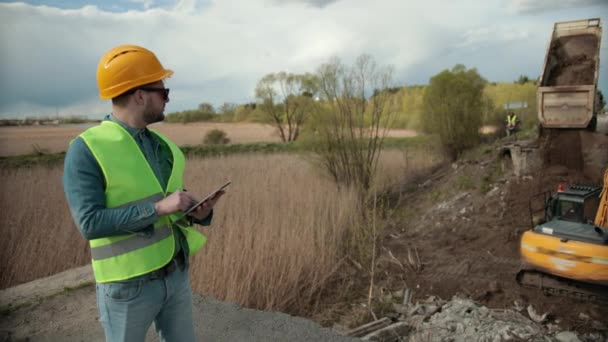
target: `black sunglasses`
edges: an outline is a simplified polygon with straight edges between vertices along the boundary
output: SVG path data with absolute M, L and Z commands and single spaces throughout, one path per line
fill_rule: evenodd
M 133 93 L 139 90 L 150 92 L 161 92 L 164 100 L 166 101 L 169 99 L 169 95 L 170 89 L 168 88 L 164 88 L 144 87 L 139 87 L 141 88 L 136 88 L 131 90 L 128 92 L 126 93 Z

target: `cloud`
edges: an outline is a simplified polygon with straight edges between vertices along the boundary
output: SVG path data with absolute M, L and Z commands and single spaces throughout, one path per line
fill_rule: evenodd
M 279 4 L 297 3 L 301 3 L 310 5 L 316 7 L 322 8 L 341 0 L 272 0 L 272 2 Z
M 3 114 L 11 114 L 9 115 L 0 115 L 0 117 L 12 118 L 31 117 L 53 117 L 57 116 L 64 117 L 79 117 L 84 116 L 92 118 L 103 119 L 102 115 L 109 113 L 108 104 L 95 96 L 84 99 L 65 105 L 52 106 L 20 101 L 11 103 L 3 108 Z
M 567 8 L 579 8 L 593 6 L 603 6 L 608 9 L 608 3 L 604 0 L 562 0 L 558 1 L 550 0 L 510 0 L 509 7 L 517 13 L 522 13 L 537 14 L 543 12 L 554 11 Z M 595 17 L 599 16 L 598 13 Z
M 463 48 L 473 46 L 481 46 L 484 44 L 497 40 L 503 43 L 507 43 L 511 41 L 521 41 L 530 37 L 532 33 L 528 27 L 523 28 L 519 27 L 515 27 L 508 25 L 495 25 L 491 26 L 477 27 L 466 30 L 457 41 L 455 44 L 456 47 Z
M 549 16 L 520 16 L 505 13 L 505 8 L 494 2 L 463 1 L 458 3 L 435 0 L 408 3 L 401 0 L 298 1 L 246 0 L 199 1 L 187 0 L 172 2 L 157 0 L 146 10 L 129 10 L 116 13 L 92 5 L 73 10 L 19 3 L 0 3 L 0 75 L 0 117 L 22 116 L 29 111 L 54 113 L 81 110 L 87 114 L 101 115 L 110 109 L 110 104 L 97 99 L 96 68 L 100 57 L 109 49 L 120 44 L 141 45 L 155 52 L 165 67 L 173 69 L 176 73 L 166 83 L 172 89 L 167 111 L 195 108 L 201 102 L 213 103 L 254 101 L 254 86 L 265 74 L 279 71 L 312 72 L 334 55 L 349 63 L 362 53 L 371 54 L 380 65 L 393 65 L 397 84 L 425 84 L 431 76 L 458 63 L 477 68 L 491 81 L 512 80 L 524 73 L 534 77 L 542 64 L 545 46 L 555 19 Z M 588 16 L 590 11 L 568 9 L 569 13 Z
M 155 1 L 153 0 L 129 0 L 130 2 L 143 5 L 144 10 L 145 8 L 146 10 L 150 8 L 154 5 Z
M 197 1 L 195 0 L 179 0 L 176 4 L 173 9 L 174 12 L 181 13 L 193 13 L 197 8 Z

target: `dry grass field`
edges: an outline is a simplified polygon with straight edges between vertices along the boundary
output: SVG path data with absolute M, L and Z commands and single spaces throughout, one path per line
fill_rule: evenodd
M 212 226 L 201 230 L 210 238 L 202 252 L 195 256 L 191 271 L 193 287 L 196 291 L 257 308 L 292 312 L 308 312 L 329 279 L 337 270 L 344 255 L 344 244 L 350 230 L 359 225 L 357 202 L 351 193 L 337 191 L 334 185 L 314 168 L 307 158 L 292 154 L 269 155 L 252 154 L 189 160 L 187 167 L 186 184 L 189 190 L 202 195 L 228 180 L 233 181 L 227 193 L 218 204 Z M 88 246 L 72 222 L 64 197 L 61 184 L 62 166 L 51 168 L 40 167 L 0 170 L 0 206 L 2 213 L 0 220 L 3 236 L 0 240 L 0 288 L 4 288 L 89 263 Z M 383 153 L 378 184 L 386 184 L 402 179 L 408 175 L 426 171 L 440 160 L 427 150 L 418 150 L 405 152 L 394 150 Z
M 39 150 L 52 153 L 66 151 L 70 141 L 83 131 L 93 125 L 60 125 L 56 126 L 32 126 L 10 127 L 0 127 L 0 156 L 29 154 Z M 206 133 L 213 129 L 220 129 L 226 132 L 232 143 L 245 143 L 267 141 L 276 141 L 280 140 L 271 126 L 252 123 L 192 123 L 188 124 L 174 123 L 159 123 L 149 126 L 166 135 L 179 145 L 194 145 L 201 144 Z
M 10 127 L 0 127 L 0 156 L 9 156 L 29 154 L 37 152 L 52 153 L 66 151 L 70 140 L 92 125 L 60 125 L 56 126 L 32 126 Z M 207 123 L 200 122 L 187 124 L 175 123 L 160 123 L 149 126 L 166 135 L 179 145 L 196 145 L 201 144 L 207 132 L 213 129 L 219 129 L 225 131 L 231 143 L 274 142 L 281 141 L 273 126 L 254 123 Z M 395 137 L 409 137 L 417 135 L 413 130 L 393 130 L 388 135 Z
M 47 168 L 37 167 L 36 168 L 2 169 L 0 173 L 0 226 L 3 237 L 0 241 L 0 288 L 4 288 L 56 273 L 89 262 L 89 253 L 87 244 L 77 232 L 66 203 L 61 184 L 62 167 Z

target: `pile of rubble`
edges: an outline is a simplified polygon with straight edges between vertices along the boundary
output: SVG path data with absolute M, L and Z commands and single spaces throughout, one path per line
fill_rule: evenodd
M 464 341 L 487 341 L 491 342 L 510 341 L 569 342 L 606 341 L 608 337 L 608 327 L 600 322 L 594 321 L 588 322 L 598 331 L 605 329 L 606 333 L 597 333 L 580 334 L 570 331 L 560 331 L 557 322 L 550 323 L 546 314 L 538 314 L 530 305 L 526 308 L 516 306 L 514 309 L 505 310 L 489 309 L 470 300 L 456 297 L 449 301 L 444 301 L 434 297 L 430 297 L 422 303 L 410 304 L 394 304 L 395 314 L 364 325 L 348 332 L 348 335 L 371 341 L 449 341 L 453 342 Z

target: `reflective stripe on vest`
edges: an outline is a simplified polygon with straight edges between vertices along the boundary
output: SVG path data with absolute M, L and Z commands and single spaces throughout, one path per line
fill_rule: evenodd
M 144 198 L 126 203 L 116 207 L 117 208 L 122 208 L 127 207 L 131 205 L 135 205 L 147 202 L 151 202 L 155 203 L 165 198 L 164 193 L 160 192 Z
M 509 117 L 507 117 L 507 120 L 508 124 L 513 125 L 515 125 L 517 120 L 517 116 L 513 115 L 515 116 Z
M 176 145 L 157 132 L 151 131 L 169 147 L 173 156 L 173 167 L 165 190 L 161 185 L 141 150 L 131 135 L 117 123 L 110 121 L 103 121 L 101 125 L 90 128 L 80 135 L 97 161 L 103 173 L 106 183 L 105 195 L 107 208 L 125 208 L 136 204 L 157 202 L 162 199 L 169 193 L 184 189 L 182 183 L 185 161 L 185 157 Z M 176 215 L 158 217 L 158 221 L 154 223 L 154 229 L 131 233 L 126 230 L 124 235 L 113 236 L 90 240 L 94 276 L 97 282 L 120 281 L 151 272 L 165 265 L 173 256 L 175 243 L 173 229 L 180 229 L 186 238 L 190 255 L 194 254 L 205 243 L 206 238 L 191 227 L 179 227 L 171 222 Z
M 172 235 L 171 227 L 167 225 L 163 225 L 159 228 L 155 228 L 153 233 L 150 236 L 135 234 L 128 238 L 111 244 L 91 248 L 91 255 L 94 260 L 101 260 L 113 257 L 127 253 L 149 246 L 162 240 Z
M 109 244 L 93 247 L 91 247 L 91 255 L 93 260 L 101 260 L 133 251 L 153 244 L 167 237 L 172 234 L 170 226 L 166 225 L 162 225 L 161 227 L 153 230 L 152 234 L 136 233 L 125 239 Z M 156 194 L 118 206 L 117 208 L 122 208 L 147 202 L 156 202 L 162 200 L 164 197 L 163 193 L 156 193 Z

